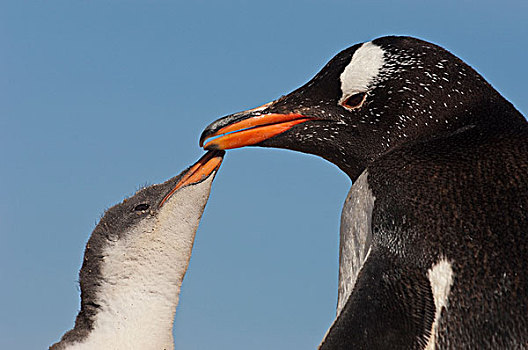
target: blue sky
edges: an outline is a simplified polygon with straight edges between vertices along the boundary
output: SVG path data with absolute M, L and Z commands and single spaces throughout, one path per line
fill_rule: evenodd
M 0 147 L 2 161 L 0 203 L 0 349 L 43 349 L 55 341 L 72 326 L 79 304 L 77 277 L 86 240 L 105 209 L 134 192 L 140 185 L 160 182 L 180 172 L 202 154 L 197 141 L 203 128 L 218 117 L 265 103 L 305 83 L 337 52 L 353 44 L 389 34 L 413 35 L 443 45 L 478 70 L 525 115 L 528 110 L 527 71 L 528 3 L 524 1 L 273 1 L 105 1 L 95 0 L 33 1 L 5 0 L 0 3 Z M 340 210 L 351 182 L 335 166 L 315 157 L 287 151 L 249 148 L 228 152 L 198 232 L 190 268 L 185 279 L 175 327 L 176 346 L 182 349 L 315 349 L 334 318 L 337 292 L 338 231 Z

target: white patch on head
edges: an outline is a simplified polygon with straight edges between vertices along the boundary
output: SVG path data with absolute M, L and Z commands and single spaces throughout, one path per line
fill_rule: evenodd
M 427 344 L 424 350 L 434 350 L 436 345 L 436 340 L 438 329 L 438 325 L 441 317 L 442 309 L 446 309 L 448 305 L 448 299 L 451 287 L 453 283 L 453 272 L 451 263 L 444 259 L 442 259 L 430 269 L 428 271 L 428 276 L 431 286 L 435 307 L 435 317 L 431 329 L 431 334 Z
M 66 348 L 75 350 L 88 349 L 174 349 L 172 328 L 181 287 L 189 262 L 196 232 L 209 195 L 214 174 L 202 182 L 182 188 L 172 195 L 159 210 L 158 214 L 142 221 L 123 237 L 107 247 L 103 253 L 102 278 L 96 301 L 100 306 L 98 313 L 95 317 L 94 328 L 88 337 L 81 342 L 72 344 Z
M 370 85 L 378 75 L 385 62 L 384 56 L 385 54 L 384 50 L 371 42 L 367 42 L 355 51 L 350 62 L 345 68 L 340 77 L 341 83 L 342 96 L 339 102 L 340 104 L 349 97 L 354 94 L 367 91 Z

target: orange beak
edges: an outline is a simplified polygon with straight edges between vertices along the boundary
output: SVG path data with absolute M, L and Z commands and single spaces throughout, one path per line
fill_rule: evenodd
M 296 125 L 316 118 L 293 113 L 287 114 L 280 114 L 273 113 L 269 114 L 262 114 L 239 120 L 235 120 L 231 123 L 217 129 L 214 126 L 216 122 L 210 125 L 204 132 L 200 140 L 200 145 L 209 150 L 224 150 L 253 145 L 257 144 L 272 137 L 280 134 L 290 129 Z M 208 139 L 216 138 L 205 143 Z M 225 119 L 234 117 L 226 117 Z
M 179 189 L 186 186 L 200 182 L 207 178 L 214 172 L 219 168 L 222 162 L 225 152 L 221 151 L 209 151 L 203 156 L 192 166 L 189 169 L 181 178 L 175 186 L 163 199 L 158 206 L 160 207 Z

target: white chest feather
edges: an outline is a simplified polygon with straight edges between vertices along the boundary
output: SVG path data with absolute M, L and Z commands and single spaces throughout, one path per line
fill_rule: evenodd
M 370 251 L 372 236 L 371 221 L 375 198 L 369 188 L 367 179 L 369 174 L 365 171 L 353 184 L 344 204 L 341 220 L 340 237 L 339 281 L 337 315 L 340 313 L 352 291 L 359 273 Z
M 427 344 L 424 350 L 434 350 L 436 346 L 436 340 L 438 332 L 438 327 L 442 312 L 442 310 L 447 308 L 448 304 L 448 299 L 454 276 L 451 263 L 444 259 L 443 259 L 428 270 L 428 276 L 431 286 L 435 307 L 435 317 L 431 329 L 431 334 Z

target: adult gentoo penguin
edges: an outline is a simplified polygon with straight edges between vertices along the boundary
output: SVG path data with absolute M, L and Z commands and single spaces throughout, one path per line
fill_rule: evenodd
M 224 151 L 213 151 L 206 154 L 196 164 L 177 176 L 163 183 L 147 187 L 107 211 L 94 230 L 86 246 L 83 264 L 80 271 L 81 307 L 76 319 L 75 327 L 64 335 L 61 340 L 49 349 L 55 350 L 68 349 L 121 349 L 125 350 L 140 349 L 174 349 L 172 328 L 182 281 L 188 266 L 196 230 L 208 199 L 213 179 L 222 161 Z
M 319 348 L 327 349 L 528 349 L 528 178 L 528 123 L 518 111 L 474 70 L 449 52 L 435 45 L 415 38 L 390 36 L 355 45 L 339 53 L 309 82 L 291 93 L 261 107 L 227 116 L 209 124 L 200 138 L 206 149 L 227 149 L 251 145 L 289 149 L 322 156 L 346 172 L 353 183 L 343 209 L 340 239 L 340 261 L 337 316 Z

